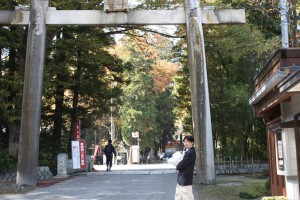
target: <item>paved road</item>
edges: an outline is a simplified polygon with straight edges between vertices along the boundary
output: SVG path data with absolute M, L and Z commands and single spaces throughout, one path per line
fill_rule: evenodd
M 20 195 L 11 195 L 0 197 L 0 199 L 7 200 L 49 200 L 64 199 L 97 200 L 173 200 L 175 192 L 177 174 L 173 166 L 166 164 L 152 164 L 148 165 L 135 165 L 113 166 L 112 171 L 107 173 L 104 166 L 95 166 L 96 172 L 81 173 L 67 180 L 45 188 L 38 188 L 26 194 Z M 199 199 L 197 193 L 195 193 L 196 199 Z

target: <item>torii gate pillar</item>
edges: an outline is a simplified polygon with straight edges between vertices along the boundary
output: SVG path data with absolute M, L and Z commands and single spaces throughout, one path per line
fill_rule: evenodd
M 25 70 L 23 93 L 22 111 L 20 132 L 19 151 L 18 162 L 17 179 L 16 181 L 18 185 L 30 185 L 35 186 L 37 182 L 37 174 L 39 147 L 39 141 L 40 125 L 42 96 L 43 80 L 44 62 L 45 58 L 46 28 L 45 17 L 46 19 L 46 11 L 49 4 L 49 0 L 31 0 L 30 14 L 28 30 L 27 49 L 26 55 Z
M 210 185 L 216 183 L 215 172 L 212 132 L 210 108 L 207 73 L 205 55 L 204 41 L 202 24 L 202 20 L 199 0 L 185 0 L 186 16 L 187 43 L 188 47 L 188 58 L 190 82 L 191 94 L 192 110 L 193 132 L 195 140 L 194 144 L 197 152 L 196 164 L 197 170 L 197 181 L 204 184 Z

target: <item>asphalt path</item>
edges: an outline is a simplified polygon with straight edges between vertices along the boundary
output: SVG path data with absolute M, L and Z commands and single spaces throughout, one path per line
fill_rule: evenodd
M 175 168 L 171 165 L 165 163 L 163 164 L 129 165 L 114 165 L 111 172 L 106 172 L 106 168 L 102 165 L 94 166 L 96 170 L 95 172 L 85 172 L 72 175 L 72 178 L 44 188 L 38 188 L 26 194 L 1 196 L 0 199 L 7 200 L 55 200 L 59 199 L 102 200 L 173 200 L 174 198 L 177 176 Z M 194 190 L 195 200 L 199 199 L 198 194 Z

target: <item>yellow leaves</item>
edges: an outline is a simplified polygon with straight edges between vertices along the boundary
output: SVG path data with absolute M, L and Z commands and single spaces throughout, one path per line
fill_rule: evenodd
M 172 63 L 166 60 L 157 60 L 153 67 L 153 73 L 155 81 L 155 91 L 159 93 L 159 92 L 163 92 L 168 86 L 171 82 L 174 76 L 175 75 L 179 68 L 179 64 L 177 63 Z
M 173 77 L 179 69 L 179 64 L 170 62 L 168 56 L 171 52 L 170 45 L 170 40 L 157 34 L 145 33 L 138 37 L 131 37 L 125 36 L 121 41 L 121 42 L 114 46 L 114 48 L 109 50 L 110 53 L 119 57 L 125 62 L 132 60 L 132 57 L 137 56 L 144 61 L 150 63 L 153 70 L 151 71 L 154 81 L 155 88 L 154 89 L 156 93 L 160 93 L 164 91 L 172 81 Z

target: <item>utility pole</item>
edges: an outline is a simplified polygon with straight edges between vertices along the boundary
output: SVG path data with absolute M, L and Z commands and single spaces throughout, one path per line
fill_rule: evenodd
M 280 5 L 281 21 L 281 27 L 282 43 L 282 47 L 284 48 L 288 48 L 289 46 L 289 35 L 288 31 L 289 27 L 288 19 L 287 14 L 288 16 L 287 9 L 287 4 L 286 0 L 280 0 Z

